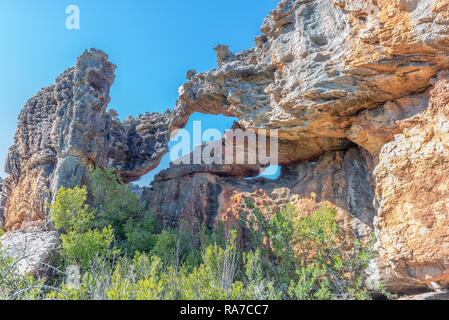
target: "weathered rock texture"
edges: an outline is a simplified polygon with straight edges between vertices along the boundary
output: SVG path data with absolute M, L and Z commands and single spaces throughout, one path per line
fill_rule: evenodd
M 374 172 L 376 179 L 376 199 L 378 211 L 376 226 L 380 244 L 379 258 L 390 276 L 386 276 L 387 280 L 407 282 L 414 280 L 425 283 L 444 286 L 449 284 L 449 141 L 449 73 L 441 73 L 433 90 L 428 108 L 422 113 L 399 123 L 404 133 L 396 136 L 394 141 L 384 146 L 379 158 L 379 163 Z
M 8 256 L 14 259 L 14 265 L 19 273 L 31 276 L 37 276 L 35 275 L 45 276 L 54 272 L 53 265 L 57 257 L 57 250 L 59 247 L 59 237 L 58 233 L 54 231 L 50 232 L 40 231 L 27 231 L 21 230 L 5 236 L 1 239 L 2 251 Z
M 4 184 L 8 198 L 4 211 L 4 227 L 8 230 L 15 230 L 23 228 L 28 224 L 46 224 L 48 216 L 47 202 L 51 202 L 55 192 L 62 186 L 70 187 L 87 183 L 88 165 L 93 164 L 114 167 L 120 170 L 126 182 L 135 180 L 157 166 L 163 154 L 167 152 L 169 112 L 162 114 L 147 114 L 120 122 L 113 110 L 105 112 L 110 99 L 109 91 L 114 79 L 115 66 L 107 60 L 107 55 L 100 51 L 93 49 L 79 57 L 74 67 L 67 70 L 57 78 L 55 85 L 45 88 L 28 101 L 19 116 L 14 145 L 10 148 L 6 162 L 5 171 L 10 174 Z
M 238 117 L 240 125 L 247 129 L 279 129 L 280 144 L 279 161 L 286 171 L 291 171 L 294 163 L 311 166 L 324 153 L 329 159 L 320 171 L 306 174 L 307 179 L 293 178 L 301 187 L 286 186 L 283 176 L 272 182 L 249 181 L 204 173 L 182 174 L 183 169 L 170 168 L 170 173 L 178 172 L 178 176 L 168 180 L 163 179 L 168 173 L 162 173 L 153 184 L 153 205 L 167 220 L 190 219 L 196 227 L 201 222 L 216 216 L 215 220 L 235 216 L 231 198 L 235 201 L 245 195 L 263 199 L 262 203 L 277 206 L 278 193 L 272 198 L 271 193 L 278 188 L 286 187 L 284 201 L 296 202 L 296 198 L 309 204 L 327 200 L 353 218 L 350 223 L 342 223 L 350 230 L 365 229 L 373 226 L 374 210 L 372 205 L 374 180 L 370 176 L 375 165 L 385 166 L 384 152 L 378 157 L 384 145 L 394 140 L 395 135 L 402 133 L 405 127 L 397 122 L 411 118 L 427 109 L 433 81 L 439 71 L 449 68 L 449 1 L 282 1 L 265 20 L 261 29 L 264 34 L 256 38 L 257 47 L 237 54 L 232 54 L 227 46 L 216 46 L 218 69 L 204 73 L 191 73 L 189 82 L 179 88 L 180 98 L 173 115 L 181 120 L 172 122 L 174 126 L 183 126 L 187 116 L 195 112 L 221 114 Z M 416 259 L 412 254 L 418 245 L 428 256 L 444 257 L 446 244 L 437 233 L 426 232 L 426 241 L 421 245 L 420 234 L 408 223 L 414 221 L 402 212 L 407 209 L 405 198 L 389 191 L 387 200 L 378 191 L 376 204 L 380 222 L 376 224 L 380 239 L 380 258 L 375 271 L 391 290 L 398 291 L 421 287 L 419 280 L 423 277 L 440 280 L 446 266 L 433 267 L 440 258 Z M 424 179 L 429 179 L 429 172 L 421 171 L 413 165 L 395 173 L 396 168 L 386 166 L 385 178 L 377 188 L 389 189 L 388 180 L 397 174 L 403 176 L 398 183 L 404 194 L 418 202 L 424 211 L 433 209 L 446 196 L 440 192 L 433 200 L 419 201 L 427 193 L 412 193 L 408 186 L 421 187 L 409 172 L 413 170 Z M 381 225 L 385 202 L 388 208 L 397 208 L 404 221 L 399 229 Z M 373 157 L 372 161 L 365 156 L 360 160 L 339 161 L 353 146 L 350 141 L 369 152 Z M 161 197 L 168 202 L 167 190 L 179 190 L 180 197 L 174 196 L 169 208 L 162 207 Z M 403 270 L 408 265 L 408 277 L 391 271 L 390 264 L 400 264 Z M 348 189 L 362 191 L 362 195 L 345 191 L 354 176 L 358 180 Z M 428 165 L 433 177 L 441 175 L 439 167 Z M 341 163 L 354 165 L 352 170 L 339 170 Z M 445 220 L 433 221 L 437 228 L 445 229 Z M 392 253 L 388 257 L 381 251 L 386 243 Z M 213 201 L 206 201 L 208 194 L 214 195 Z M 202 187 L 189 192 L 194 184 Z M 353 168 L 367 167 L 361 172 Z M 439 242 L 440 246 L 432 246 L 432 242 Z M 422 268 L 410 267 L 421 263 Z M 414 156 L 420 159 L 421 153 Z
M 226 46 L 216 47 L 219 68 L 211 71 L 194 75 L 191 80 L 179 89 L 180 99 L 174 111 L 181 127 L 188 115 L 194 112 L 221 114 L 238 117 L 242 126 L 247 129 L 274 128 L 280 130 L 281 146 L 280 163 L 284 164 L 317 156 L 327 151 L 346 149 L 348 139 L 364 147 L 375 155 L 384 143 L 393 139 L 391 135 L 366 128 L 367 132 L 359 129 L 361 121 L 370 122 L 378 116 L 391 121 L 418 110 L 390 110 L 390 106 L 381 111 L 360 113 L 364 110 L 376 109 L 391 101 L 424 91 L 429 87 L 429 81 L 438 71 L 449 67 L 449 30 L 446 1 L 341 1 L 321 0 L 317 1 L 282 1 L 278 6 L 264 21 L 261 30 L 264 34 L 255 39 L 258 47 L 233 55 Z M 397 129 L 386 123 L 389 132 Z
M 197 231 L 203 222 L 212 229 L 219 220 L 231 224 L 245 207 L 243 199 L 249 196 L 261 207 L 268 205 L 276 209 L 290 202 L 304 214 L 310 213 L 326 201 L 337 209 L 337 218 L 348 238 L 363 237 L 375 229 L 379 239 L 377 260 L 373 262 L 373 279 L 383 281 L 391 291 L 405 291 L 420 288 L 431 282 L 435 286 L 448 284 L 447 191 L 446 183 L 448 86 L 444 70 L 449 70 L 449 0 L 325 0 L 305 1 L 282 0 L 264 21 L 254 48 L 235 54 L 225 45 L 216 46 L 218 68 L 205 73 L 187 72 L 188 82 L 180 87 L 178 101 L 173 111 L 162 114 L 147 114 L 120 122 L 113 111 L 106 112 L 115 67 L 103 52 L 93 49 L 80 57 L 74 67 L 67 70 L 56 81 L 56 85 L 44 89 L 27 102 L 20 116 L 14 144 L 9 152 L 5 170 L 11 175 L 3 182 L 5 208 L 0 210 L 0 221 L 7 230 L 24 230 L 29 225 L 46 225 L 49 216 L 44 203 L 51 200 L 59 187 L 87 183 L 88 164 L 115 167 L 130 183 L 157 166 L 167 147 L 170 134 L 185 126 L 191 114 L 197 112 L 238 117 L 240 128 L 255 130 L 262 136 L 265 129 L 279 129 L 279 164 L 283 166 L 281 175 L 276 181 L 256 177 L 262 165 L 174 165 L 157 175 L 151 190 L 145 190 L 143 197 L 150 200 L 149 206 L 156 210 L 166 224 L 175 225 L 184 219 Z
M 0 177 L 0 227 L 2 227 L 4 225 L 5 221 L 4 222 L 5 214 L 5 210 L 8 198 L 7 193 L 7 191 L 3 189 L 5 188 L 6 190 L 6 187 L 3 180 Z
M 228 171 L 224 174 L 199 170 L 192 170 L 192 166 L 180 165 L 174 165 L 158 174 L 152 186 L 151 205 L 163 218 L 165 223 L 169 225 L 176 225 L 180 220 L 188 221 L 193 229 L 198 232 L 204 222 L 210 228 L 214 228 L 219 220 L 228 224 L 233 224 L 239 215 L 239 210 L 244 209 L 244 198 L 255 199 L 255 204 L 263 210 L 268 204 L 274 212 L 290 202 L 307 213 L 311 213 L 326 201 L 334 205 L 337 210 L 344 229 L 349 233 L 361 236 L 366 235 L 372 225 L 375 212 L 373 205 L 374 182 L 368 165 L 371 161 L 371 156 L 365 151 L 354 148 L 345 151 L 324 153 L 316 162 L 303 161 L 295 165 L 284 167 L 279 178 L 275 180 L 265 178 L 243 179 L 239 176 L 229 176 Z

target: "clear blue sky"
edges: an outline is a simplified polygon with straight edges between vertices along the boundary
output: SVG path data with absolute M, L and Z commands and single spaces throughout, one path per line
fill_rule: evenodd
M 260 34 L 259 28 L 264 18 L 276 5 L 279 0 L 157 0 L 67 0 L 0 0 L 0 133 L 0 176 L 5 177 L 3 169 L 8 147 L 12 144 L 18 115 L 25 102 L 40 89 L 53 83 L 58 74 L 73 65 L 83 50 L 93 47 L 103 50 L 110 55 L 110 60 L 117 65 L 116 80 L 111 90 L 111 107 L 117 111 L 121 119 L 147 112 L 162 112 L 168 108 L 173 110 L 177 97 L 177 89 L 185 80 L 185 74 L 188 69 L 206 71 L 216 67 L 216 56 L 212 49 L 217 44 L 229 44 L 234 53 L 254 46 L 254 37 Z M 194 115 L 189 124 L 188 129 L 194 120 L 203 120 L 203 128 L 213 127 L 223 130 L 231 126 L 233 119 L 200 115 Z M 80 30 L 68 30 L 65 26 L 67 5 L 77 5 L 80 9 Z M 147 185 L 154 174 L 148 174 L 138 184 Z M 159 169 L 168 166 L 168 157 L 165 157 Z

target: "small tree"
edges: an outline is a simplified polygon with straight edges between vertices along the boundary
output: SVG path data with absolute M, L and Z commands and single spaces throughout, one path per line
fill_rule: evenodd
M 93 205 L 97 212 L 98 219 L 97 226 L 102 227 L 111 226 L 114 231 L 115 239 L 119 248 L 130 253 L 137 251 L 146 252 L 150 252 L 156 243 L 156 232 L 159 227 L 159 220 L 153 212 L 145 211 L 145 203 L 141 201 L 138 195 L 131 190 L 130 186 L 124 184 L 122 177 L 113 168 L 96 168 L 90 167 L 91 188 L 93 199 Z
M 57 192 L 54 204 L 50 204 L 51 214 L 51 218 L 54 223 L 56 228 L 61 231 L 62 248 L 60 253 L 65 264 L 78 263 L 81 267 L 86 267 L 91 259 L 96 256 L 104 254 L 110 248 L 113 241 L 113 230 L 109 225 L 100 229 L 94 229 L 94 222 L 95 213 L 89 210 L 89 206 L 85 203 L 87 198 L 87 192 L 86 187 L 69 189 L 61 187 Z
M 89 210 L 89 206 L 86 204 L 87 194 L 86 187 L 69 189 L 62 186 L 57 192 L 56 196 L 56 200 L 54 204 L 49 204 L 51 211 L 51 218 L 55 225 L 55 228 L 64 233 L 74 232 L 79 233 L 85 232 L 91 229 L 95 213 Z
M 310 216 L 295 218 L 293 208 L 290 206 L 271 215 L 271 219 L 266 218 L 257 207 L 247 200 L 247 206 L 252 212 L 240 214 L 240 223 L 249 234 L 247 247 L 257 256 L 260 247 L 262 252 L 260 264 L 264 273 L 258 276 L 259 280 L 265 276 L 267 283 L 273 282 L 277 293 L 283 298 L 296 299 L 334 299 L 338 298 L 351 299 L 366 299 L 370 297 L 369 293 L 364 284 L 363 273 L 369 262 L 374 256 L 372 250 L 374 236 L 368 244 L 363 245 L 355 238 L 353 250 L 343 250 L 343 244 L 340 240 L 338 226 L 334 220 L 335 211 L 329 207 L 325 206 Z

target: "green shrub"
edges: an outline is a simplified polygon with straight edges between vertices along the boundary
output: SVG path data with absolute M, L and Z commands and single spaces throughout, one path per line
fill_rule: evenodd
M 180 265 L 187 261 L 189 262 L 189 266 L 194 266 L 201 262 L 201 254 L 199 250 L 195 249 L 195 237 L 188 227 L 185 223 L 181 223 L 181 226 L 175 229 L 166 229 L 157 235 L 155 245 L 150 254 L 160 257 L 165 265 Z
M 203 224 L 198 235 L 199 240 L 200 242 L 200 246 L 203 252 L 207 247 L 211 245 L 216 244 L 220 246 L 221 248 L 225 248 L 227 242 L 226 240 L 227 238 L 225 230 L 222 222 L 218 220 L 217 226 L 214 231 L 213 231 L 209 229 Z
M 48 300 L 87 300 L 88 298 L 87 291 L 85 287 L 77 288 L 67 286 L 65 283 L 62 283 L 60 288 L 51 290 L 51 291 L 47 293 L 45 298 Z
M 262 257 L 261 250 L 256 248 L 256 251 L 251 251 L 243 253 L 244 273 L 244 281 L 246 285 L 246 296 L 245 298 L 253 300 L 276 300 L 281 298 L 280 294 L 275 288 L 273 280 L 266 276 L 266 274 L 264 271 L 264 260 Z
M 124 260 L 115 267 L 110 285 L 106 290 L 106 294 L 109 299 L 135 299 L 139 300 L 172 299 L 192 300 L 197 299 L 240 299 L 246 296 L 244 285 L 241 281 L 235 281 L 238 267 L 238 251 L 235 241 L 235 234 L 228 240 L 225 250 L 216 244 L 210 246 L 205 250 L 202 263 L 198 266 L 180 265 L 175 264 L 164 266 L 163 260 L 154 254 L 151 258 L 138 252 L 132 261 Z
M 61 253 L 66 265 L 73 264 L 78 264 L 83 267 L 87 267 L 90 260 L 97 256 L 101 256 L 106 254 L 110 248 L 113 242 L 113 231 L 111 227 L 106 227 L 101 230 L 89 230 L 83 233 L 79 233 L 72 231 L 66 234 L 61 234 L 62 246 Z
M 135 299 L 139 300 L 168 299 L 366 299 L 371 297 L 365 286 L 363 274 L 373 256 L 372 249 L 374 238 L 368 244 L 361 244 L 356 238 L 350 251 L 340 238 L 338 226 L 335 221 L 335 213 L 330 207 L 325 206 L 310 216 L 300 218 L 291 206 L 266 216 L 247 199 L 248 212 L 241 212 L 239 222 L 243 238 L 235 229 L 227 233 L 220 222 L 214 233 L 203 226 L 198 235 L 194 235 L 185 222 L 179 228 L 162 230 L 159 220 L 154 213 L 145 210 L 145 205 L 113 169 L 91 168 L 92 206 L 86 205 L 87 191 L 85 187 L 59 190 L 54 204 L 50 206 L 55 227 L 62 231 L 62 244 L 61 255 L 65 265 L 75 263 L 83 267 L 79 287 L 68 286 L 62 281 L 45 296 L 49 299 Z M 41 291 L 31 292 L 36 297 L 44 296 Z
M 142 252 L 150 252 L 155 246 L 158 240 L 158 236 L 157 231 L 159 224 L 159 220 L 156 215 L 152 212 L 144 212 L 142 215 L 134 219 L 130 218 L 123 226 L 123 230 L 126 239 L 121 241 L 121 245 L 122 249 L 128 252 L 133 252 L 137 251 Z
M 55 224 L 67 231 L 63 236 L 63 255 L 67 262 L 77 261 L 85 270 L 80 287 L 76 289 L 63 285 L 57 290 L 53 290 L 47 297 L 53 299 L 135 299 L 139 300 L 166 299 L 343 299 L 366 299 L 371 298 L 364 285 L 363 272 L 372 256 L 370 244 L 363 246 L 356 239 L 354 251 L 349 252 L 342 250 L 338 227 L 334 220 L 335 212 L 327 206 L 308 217 L 297 218 L 292 207 L 273 213 L 269 220 L 250 201 L 246 203 L 253 212 L 240 214 L 240 225 L 244 228 L 245 240 L 244 251 L 236 244 L 241 243 L 235 230 L 226 235 L 221 225 L 213 233 L 203 227 L 196 239 L 185 223 L 176 229 L 167 229 L 157 234 L 152 216 L 137 218 L 123 227 L 122 247 L 127 247 L 131 232 L 146 234 L 145 238 L 133 241 L 134 246 L 141 240 L 146 250 L 137 251 L 131 260 L 126 253 L 117 259 L 109 259 L 107 253 L 95 258 L 89 253 L 108 251 L 115 233 L 110 226 L 101 230 L 92 228 L 92 215 L 85 205 L 85 189 L 81 189 L 64 190 L 58 195 L 54 212 Z M 78 211 L 82 213 L 79 218 L 70 218 L 71 214 Z M 65 203 L 71 198 L 75 199 L 70 206 Z M 67 219 L 58 216 L 58 212 L 67 215 Z M 131 230 L 137 221 L 139 228 Z M 108 218 L 102 222 L 114 222 Z M 112 255 L 117 255 L 117 251 L 112 250 Z M 109 212 L 116 210 L 110 207 Z
M 16 267 L 20 260 L 20 258 L 15 259 L 7 256 L 4 252 L 0 250 L 0 300 L 35 300 L 42 299 L 43 293 L 44 282 L 33 277 L 29 276 L 25 276 L 18 273 Z
M 85 203 L 87 198 L 87 191 L 86 187 L 81 187 L 83 188 L 76 187 L 72 189 L 61 187 L 56 194 L 56 199 L 54 204 L 49 204 L 51 212 L 51 218 L 55 225 L 55 228 L 64 233 L 74 232 L 79 233 L 85 232 L 91 228 L 94 217 L 94 212 L 89 211 L 89 206 Z
M 105 227 L 100 230 L 93 228 L 94 224 L 94 212 L 89 210 L 89 206 L 85 204 L 87 197 L 87 192 L 86 187 L 69 189 L 61 187 L 57 192 L 54 204 L 49 204 L 51 211 L 51 218 L 54 223 L 56 228 L 61 231 L 62 248 L 60 253 L 65 265 L 76 263 L 85 268 L 91 259 L 99 255 L 103 255 L 108 251 L 112 244 L 113 240 L 113 230 L 110 226 Z
M 127 252 L 132 253 L 136 251 L 146 252 L 150 252 L 156 243 L 156 232 L 160 227 L 159 220 L 154 213 L 145 211 L 145 203 L 140 200 L 138 195 L 133 192 L 129 186 L 124 184 L 120 174 L 109 168 L 95 168 L 91 167 L 90 172 L 91 186 L 93 201 L 93 206 L 97 212 L 98 220 L 97 224 L 100 228 L 112 226 L 117 247 Z
M 310 216 L 295 219 L 293 209 L 289 206 L 285 209 L 275 213 L 268 219 L 248 199 L 247 206 L 253 211 L 249 214 L 245 212 L 241 214 L 240 224 L 246 229 L 248 241 L 247 247 L 255 253 L 255 248 L 261 248 L 264 259 L 258 262 L 263 273 L 258 275 L 259 280 L 265 277 L 265 282 L 274 284 L 276 294 L 285 299 L 369 299 L 369 293 L 364 284 L 363 274 L 369 262 L 374 256 L 372 252 L 374 237 L 367 245 L 361 245 L 358 240 L 354 239 L 354 251 L 346 251 L 342 249 L 343 243 L 339 242 L 339 233 L 338 226 L 334 220 L 335 212 L 329 207 L 325 206 Z

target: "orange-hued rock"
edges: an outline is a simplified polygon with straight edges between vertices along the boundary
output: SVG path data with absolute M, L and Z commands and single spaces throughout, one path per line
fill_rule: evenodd
M 424 0 L 420 1 L 398 0 L 327 0 L 305 1 L 282 0 L 262 23 L 261 35 L 256 38 L 256 47 L 235 54 L 225 45 L 216 45 L 218 68 L 202 73 L 188 72 L 188 81 L 179 88 L 179 99 L 173 112 L 147 114 L 121 122 L 113 111 L 105 112 L 110 99 L 109 90 L 114 80 L 115 67 L 104 53 L 94 49 L 81 55 L 74 66 L 60 75 L 55 85 L 44 89 L 27 102 L 20 116 L 15 141 L 9 152 L 6 171 L 11 176 L 6 179 L 8 203 L 0 212 L 0 222 L 8 229 L 21 228 L 22 221 L 37 221 L 49 217 L 44 202 L 52 200 L 58 187 L 86 183 L 88 164 L 118 168 L 127 183 L 136 180 L 156 167 L 168 149 L 169 134 L 184 126 L 193 112 L 236 116 L 242 129 L 279 129 L 279 164 L 286 166 L 305 160 L 315 159 L 327 152 L 345 151 L 357 144 L 376 157 L 383 145 L 391 141 L 401 130 L 395 123 L 422 111 L 431 79 L 441 70 L 449 68 L 449 33 L 448 0 Z
M 242 212 L 251 215 L 253 214 L 253 209 L 247 207 L 246 200 L 250 200 L 254 206 L 259 209 L 266 219 L 270 219 L 273 214 L 290 206 L 294 211 L 294 219 L 309 216 L 324 207 L 331 207 L 336 213 L 334 218 L 339 227 L 340 241 L 341 247 L 349 250 L 353 247 L 354 239 L 358 239 L 362 241 L 368 241 L 372 233 L 372 226 L 368 225 L 351 213 L 347 206 L 342 207 L 334 204 L 340 202 L 334 198 L 333 201 L 320 201 L 314 192 L 310 194 L 293 191 L 286 187 L 282 187 L 277 189 L 271 190 L 259 189 L 254 192 L 243 192 L 240 190 L 235 190 L 227 203 L 225 212 L 219 218 L 216 223 L 222 223 L 225 230 L 230 230 L 235 227 L 240 227 L 238 221 Z M 331 183 L 337 183 L 336 180 Z
M 5 223 L 4 228 L 8 230 L 15 231 L 23 228 L 28 224 L 41 225 L 45 231 L 47 222 L 46 215 L 47 207 L 44 205 L 52 200 L 42 191 L 49 188 L 47 185 L 42 185 L 47 183 L 47 179 L 44 178 L 39 170 L 33 170 L 26 175 L 15 187 L 15 191 L 9 196 L 9 200 L 5 208 Z
M 417 283 L 433 285 L 449 285 L 449 133 L 449 73 L 441 72 L 432 92 L 428 108 L 422 113 L 400 123 L 403 133 L 395 136 L 395 140 L 385 145 L 379 156 L 379 162 L 374 172 L 376 180 L 376 201 L 378 214 L 375 224 L 379 241 L 379 260 L 384 270 L 384 282 L 400 284 L 405 287 L 415 287 Z
M 203 172 L 200 167 L 196 172 L 187 166 L 173 165 L 156 176 L 150 197 L 151 208 L 161 216 L 165 224 L 171 226 L 179 225 L 180 221 L 187 221 L 194 231 L 199 231 L 203 224 L 212 229 L 221 221 L 227 230 L 236 225 L 240 210 L 246 210 L 245 198 L 249 199 L 266 214 L 271 214 L 291 203 L 295 206 L 298 215 L 307 215 L 313 213 L 326 202 L 335 209 L 342 234 L 347 241 L 352 243 L 354 237 L 365 239 L 372 231 L 372 223 L 375 212 L 373 205 L 374 184 L 372 174 L 372 158 L 366 151 L 354 147 L 346 151 L 328 152 L 314 161 L 303 161 L 283 168 L 280 176 L 274 180 L 263 178 L 243 179 L 237 176 L 224 175 L 220 172 L 211 173 Z M 270 210 L 266 210 L 266 206 L 270 206 Z
M 261 29 L 264 34 L 256 38 L 257 47 L 235 54 L 231 53 L 227 46 L 216 47 L 220 67 L 209 72 L 194 74 L 179 90 L 180 97 L 173 115 L 182 115 L 181 120 L 186 121 L 184 115 L 196 112 L 219 114 L 238 117 L 240 125 L 247 129 L 269 128 L 278 129 L 281 142 L 287 147 L 280 150 L 280 163 L 287 165 L 296 161 L 310 159 L 326 152 L 348 148 L 348 139 L 362 146 L 376 156 L 383 144 L 390 141 L 399 130 L 394 121 L 413 115 L 401 110 L 393 110 L 391 103 L 406 96 L 420 94 L 429 87 L 431 78 L 440 70 L 449 68 L 449 20 L 444 9 L 448 1 L 364 0 L 333 0 L 299 1 L 283 0 L 265 20 Z M 183 121 L 174 121 L 174 126 L 184 126 Z M 378 111 L 370 113 L 371 108 Z
M 193 112 L 238 117 L 238 127 L 246 130 L 253 129 L 260 136 L 268 129 L 277 129 L 279 138 L 278 152 L 282 173 L 278 179 L 253 178 L 265 164 L 202 164 L 173 165 L 157 175 L 147 196 L 149 208 L 157 212 L 166 225 L 178 225 L 183 219 L 197 232 L 203 224 L 212 229 L 221 221 L 230 226 L 236 223 L 239 210 L 245 210 L 243 198 L 252 197 L 260 208 L 270 205 L 274 211 L 291 202 L 300 214 L 309 214 L 326 202 L 336 209 L 338 222 L 345 238 L 364 237 L 374 228 L 378 236 L 378 255 L 372 265 L 370 278 L 375 282 L 384 282 L 390 291 L 408 291 L 434 285 L 449 285 L 449 219 L 448 214 L 449 182 L 449 86 L 446 72 L 449 68 L 449 0 L 282 0 L 264 20 L 255 47 L 233 54 L 227 45 L 216 45 L 218 68 L 205 72 L 187 71 L 187 81 L 179 89 L 179 98 L 173 110 L 162 114 L 152 113 L 120 121 L 114 111 L 106 112 L 115 68 L 103 51 L 93 49 L 82 54 L 76 64 L 58 77 L 55 85 L 45 88 L 29 100 L 21 112 L 13 146 L 9 150 L 6 167 L 9 177 L 0 182 L 0 226 L 13 231 L 29 226 L 46 228 L 48 221 L 47 201 L 52 201 L 59 186 L 70 187 L 88 183 L 88 164 L 113 167 L 124 176 L 124 182 L 133 182 L 155 168 L 167 152 L 170 135 L 185 126 Z M 248 156 L 257 153 L 243 150 Z
M 71 187 L 88 183 L 88 167 L 93 164 L 102 167 L 114 167 L 121 173 L 125 182 L 134 181 L 157 166 L 163 155 L 168 151 L 169 127 L 167 119 L 170 112 L 159 114 L 149 113 L 120 121 L 113 110 L 105 111 L 110 100 L 109 91 L 115 77 L 114 72 L 116 66 L 109 62 L 106 54 L 100 50 L 92 49 L 85 52 L 78 58 L 74 67 L 68 69 L 58 76 L 54 85 L 44 88 L 27 101 L 18 118 L 18 124 L 14 139 L 14 144 L 10 147 L 6 161 L 5 170 L 9 175 L 2 184 L 0 192 L 0 227 L 10 231 L 20 230 L 29 225 L 42 225 L 43 230 L 47 228 L 49 215 L 47 203 L 53 201 L 57 190 L 62 186 Z

